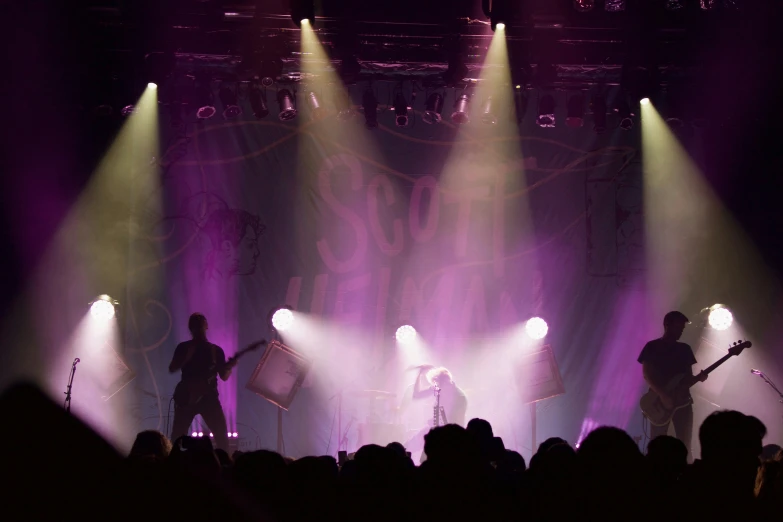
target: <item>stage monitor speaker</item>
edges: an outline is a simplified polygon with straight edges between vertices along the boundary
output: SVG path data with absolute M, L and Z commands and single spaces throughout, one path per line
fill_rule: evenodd
M 310 369 L 312 362 L 302 354 L 285 345 L 278 340 L 269 342 L 246 387 L 246 388 L 285 410 L 289 408 Z
M 565 390 L 556 360 L 550 346 L 546 345 L 540 350 L 523 356 L 516 370 L 517 386 L 523 403 L 531 403 L 564 394 Z

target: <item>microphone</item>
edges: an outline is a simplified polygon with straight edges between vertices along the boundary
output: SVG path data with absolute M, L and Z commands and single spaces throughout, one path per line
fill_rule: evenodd
M 406 371 L 415 370 L 420 370 L 429 368 L 433 368 L 435 366 L 428 364 L 423 364 L 419 365 L 413 365 L 408 367 Z
M 753 374 L 757 375 L 761 375 L 763 373 L 759 370 L 755 369 L 752 369 L 749 371 Z
M 80 362 L 80 359 L 79 358 L 75 358 L 73 364 L 74 366 Z

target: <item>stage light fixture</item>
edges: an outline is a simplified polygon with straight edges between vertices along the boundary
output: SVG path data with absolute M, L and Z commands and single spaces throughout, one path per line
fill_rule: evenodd
M 723 305 L 717 304 L 709 308 L 708 321 L 711 327 L 717 330 L 722 331 L 727 329 L 733 324 L 733 313 Z
M 374 129 L 378 127 L 377 113 L 378 101 L 371 87 L 368 86 L 366 90 L 363 92 L 362 103 L 365 120 L 365 126 L 369 129 Z
M 212 438 L 214 437 L 214 434 L 210 432 L 209 437 Z
M 282 73 L 283 67 L 283 61 L 279 58 L 270 58 L 262 60 L 258 72 L 262 85 L 267 87 L 271 86 Z
M 300 28 L 304 25 L 314 26 L 315 18 L 314 0 L 290 0 L 291 10 L 291 18 L 295 25 Z
M 596 134 L 603 134 L 606 130 L 607 122 L 607 106 L 604 97 L 599 95 L 594 95 L 591 99 L 590 106 L 593 117 L 593 129 Z
M 93 318 L 98 320 L 107 321 L 115 317 L 117 301 L 112 299 L 109 295 L 104 294 L 97 297 L 94 301 L 90 303 L 90 313 Z
M 325 111 L 320 102 L 320 101 L 314 91 L 308 93 L 306 98 L 310 109 L 311 119 L 316 120 L 320 119 L 325 115 Z
M 414 341 L 417 335 L 417 331 L 413 326 L 407 325 L 402 325 L 396 330 L 395 335 L 396 340 L 401 344 L 409 344 Z
M 618 116 L 618 125 L 620 129 L 628 131 L 634 127 L 634 113 L 631 111 L 630 106 L 626 100 L 621 98 L 616 104 L 615 111 Z
M 626 0 L 605 0 L 604 9 L 608 12 L 620 12 L 625 10 L 626 6 Z
M 269 111 L 265 96 L 261 89 L 254 87 L 249 91 L 249 100 L 254 116 L 258 119 L 264 119 L 269 113 Z
M 199 119 L 207 119 L 211 118 L 216 114 L 216 110 L 214 106 L 214 96 L 210 86 L 210 81 L 209 77 L 203 74 L 197 74 L 195 83 L 193 100 L 196 107 L 196 117 Z
M 542 318 L 538 317 L 533 317 L 526 322 L 525 328 L 527 335 L 533 339 L 538 340 L 543 339 L 547 335 L 548 331 L 548 325 Z
M 294 316 L 291 309 L 287 308 L 280 308 L 274 312 L 271 319 L 272 325 L 277 331 L 283 332 L 291 328 L 294 322 Z
M 644 97 L 640 99 L 640 104 L 645 105 L 649 104 L 650 102 L 649 98 L 645 97 Z
M 338 87 L 335 91 L 334 98 L 334 102 L 337 112 L 337 119 L 342 122 L 349 121 L 355 114 L 352 101 L 348 92 Z
M 521 89 L 521 86 L 518 86 L 514 93 L 514 114 L 511 116 L 516 119 L 516 123 L 520 124 L 523 120 L 527 110 L 528 100 L 527 96 L 524 95 Z
M 402 93 L 397 93 L 394 100 L 395 122 L 396 126 L 401 127 L 406 127 L 409 121 L 408 114 L 408 110 L 409 108 L 406 99 Z
M 198 437 L 203 437 L 203 432 L 199 431 L 201 432 L 198 432 Z
M 425 102 L 425 110 L 422 118 L 425 123 L 430 124 L 436 124 L 441 122 L 442 118 L 442 113 L 444 102 L 443 96 L 439 93 L 431 93 Z
M 567 127 L 574 128 L 578 128 L 583 126 L 584 122 L 584 97 L 580 94 L 576 94 L 569 97 L 567 101 L 567 113 L 565 122 Z
M 222 114 L 224 119 L 234 119 L 242 114 L 242 109 L 238 105 L 236 92 L 227 86 L 221 86 L 218 93 L 219 98 L 224 108 L 224 110 Z
M 233 436 L 234 438 L 238 438 L 238 436 L 237 432 L 233 432 Z
M 191 436 L 195 438 L 196 437 L 198 436 L 198 432 L 195 432 L 195 431 L 191 433 Z
M 500 22 L 496 24 L 496 30 L 501 30 L 501 31 L 505 30 L 506 25 L 502 22 Z
M 592 10 L 595 6 L 595 0 L 574 0 L 573 3 L 574 9 L 580 12 L 587 12 Z
M 469 122 L 469 112 L 470 98 L 468 94 L 461 94 L 456 98 L 454 105 L 454 110 L 451 115 L 451 119 L 453 123 L 461 125 Z
M 494 33 L 497 29 L 504 30 L 507 22 L 508 22 L 510 9 L 510 0 L 482 0 L 482 9 L 484 13 L 490 20 L 491 29 Z
M 147 86 L 150 89 L 157 89 L 157 84 L 153 82 L 149 82 Z
M 294 97 L 289 89 L 282 89 L 277 92 L 277 97 L 279 108 L 279 119 L 282 121 L 289 121 L 293 119 L 297 116 L 297 109 L 295 108 Z
M 488 96 L 483 105 L 482 106 L 482 112 L 481 119 L 484 124 L 496 124 L 496 119 L 493 108 L 493 101 L 492 96 Z
M 554 128 L 556 125 L 555 109 L 556 105 L 554 97 L 551 95 L 545 95 L 540 98 L 538 106 L 538 115 L 536 119 L 536 124 L 543 128 Z

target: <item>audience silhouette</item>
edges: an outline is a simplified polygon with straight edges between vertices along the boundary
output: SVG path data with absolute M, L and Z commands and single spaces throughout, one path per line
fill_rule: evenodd
M 761 446 L 767 429 L 758 419 L 735 411 L 718 411 L 708 417 L 699 430 L 701 458 L 688 465 L 686 446 L 676 438 L 663 435 L 649 442 L 645 456 L 625 430 L 606 426 L 595 429 L 575 448 L 562 438 L 549 438 L 539 446 L 528 467 L 522 455 L 507 448 L 485 419 L 472 419 L 466 426 L 446 425 L 432 429 L 424 438 L 425 462 L 416 467 L 402 444 L 365 445 L 341 465 L 330 455 L 291 459 L 268 450 L 229 453 L 214 449 L 209 438 L 181 437 L 172 443 L 160 431 L 139 432 L 127 459 L 119 455 L 109 444 L 30 385 L 20 385 L 7 390 L 0 398 L 2 413 L 28 424 L 24 441 L 17 430 L 2 430 L 9 480 L 1 490 L 8 520 L 50 519 L 61 508 L 67 519 L 257 521 L 303 522 L 316 520 L 373 521 L 489 520 L 494 521 L 607 521 L 780 520 L 783 503 L 783 453 L 778 445 Z M 44 436 L 46 429 L 60 434 L 54 438 Z M 37 448 L 31 451 L 16 451 L 22 447 Z

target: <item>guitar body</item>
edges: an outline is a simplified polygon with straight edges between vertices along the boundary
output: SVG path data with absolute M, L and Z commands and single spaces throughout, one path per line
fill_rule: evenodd
M 179 382 L 175 388 L 173 399 L 177 408 L 193 408 L 206 396 L 214 390 L 214 383 L 216 379 L 216 374 L 209 378 L 202 378 L 184 379 Z M 267 341 L 264 340 L 253 343 L 230 358 L 225 364 L 229 369 L 240 357 L 265 345 Z M 210 368 L 210 372 L 219 373 L 214 365 Z
M 212 388 L 212 379 L 187 379 L 179 382 L 175 389 L 173 397 L 176 406 L 180 408 L 191 408 L 196 406 L 205 396 L 209 394 Z
M 659 396 L 651 389 L 643 395 L 640 401 L 640 408 L 651 424 L 657 426 L 662 426 L 668 424 L 677 410 L 686 407 L 692 403 L 688 391 L 689 386 L 684 386 L 685 375 L 680 375 L 673 378 L 664 388 L 668 395 L 674 397 L 674 408 L 668 408 L 664 405 Z

